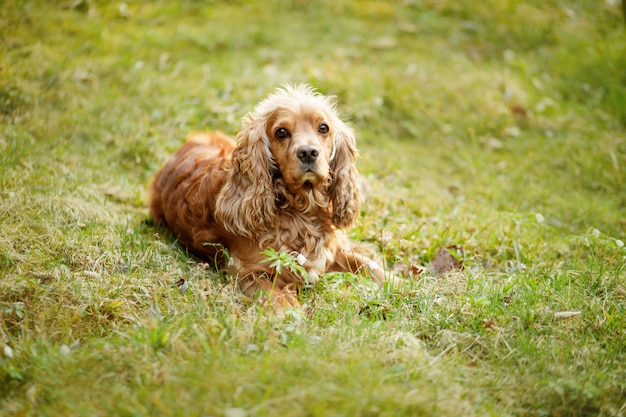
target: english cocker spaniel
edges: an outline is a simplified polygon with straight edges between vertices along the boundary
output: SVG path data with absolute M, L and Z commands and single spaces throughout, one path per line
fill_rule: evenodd
M 253 111 L 245 116 L 235 143 L 220 132 L 193 134 L 156 175 L 152 184 L 150 209 L 154 222 L 168 227 L 181 244 L 200 257 L 225 264 L 223 247 L 230 253 L 228 269 L 236 275 L 240 289 L 249 297 L 264 291 L 264 297 L 277 306 L 299 306 L 294 292 L 304 283 L 314 283 L 325 272 L 337 271 L 368 275 L 381 285 L 385 278 L 382 269 L 368 257 L 370 252 L 366 246 L 349 240 L 345 230 L 354 224 L 360 210 L 358 174 L 355 164 L 357 150 L 353 130 L 338 118 L 334 98 L 324 96 L 307 85 L 286 85 L 259 103 Z M 262 252 L 267 249 L 291 254 L 306 272 L 298 274 L 298 268 L 274 268 Z

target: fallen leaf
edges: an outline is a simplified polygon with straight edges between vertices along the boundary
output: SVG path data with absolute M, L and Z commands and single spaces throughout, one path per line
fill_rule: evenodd
M 409 268 L 409 272 L 411 276 L 416 277 L 416 278 L 421 276 L 427 269 L 427 268 L 421 265 L 411 264 Z
M 462 253 L 462 247 L 453 246 L 445 247 L 441 246 L 433 259 L 428 266 L 430 273 L 436 276 L 449 272 L 463 269 L 463 263 L 452 254 L 450 250 L 454 250 Z
M 490 318 L 483 319 L 482 323 L 486 330 L 494 330 L 498 328 L 493 318 L 490 317 Z
M 414 263 L 407 264 L 403 263 L 398 263 L 393 266 L 393 274 L 404 277 L 411 278 L 419 279 L 423 273 L 427 271 L 427 268 L 421 265 Z
M 525 108 L 519 105 L 512 105 L 508 107 L 513 115 L 523 117 L 527 116 L 528 110 Z
M 174 284 L 179 288 L 180 293 L 184 293 L 188 288 L 189 284 L 188 283 L 185 279 L 181 278 Z
M 204 271 L 211 270 L 212 268 L 210 264 L 208 263 L 198 263 L 197 266 L 197 268 Z

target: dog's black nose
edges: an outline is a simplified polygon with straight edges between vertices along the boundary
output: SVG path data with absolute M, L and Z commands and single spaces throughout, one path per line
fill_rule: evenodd
M 311 163 L 315 161 L 319 155 L 318 149 L 312 146 L 302 146 L 297 151 L 297 157 L 304 163 Z

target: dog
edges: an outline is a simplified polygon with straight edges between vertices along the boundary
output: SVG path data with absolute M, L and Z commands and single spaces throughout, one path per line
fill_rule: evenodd
M 358 171 L 355 166 L 358 151 L 353 130 L 337 116 L 335 97 L 324 96 L 308 85 L 284 85 L 259 103 L 254 110 L 245 116 L 235 142 L 221 132 L 207 132 L 191 134 L 186 142 L 156 174 L 151 187 L 150 210 L 154 223 L 169 228 L 180 244 L 199 257 L 212 261 L 234 274 L 243 293 L 251 297 L 263 293 L 263 297 L 278 307 L 299 306 L 295 292 L 305 284 L 313 284 L 326 272 L 345 272 L 367 275 L 381 285 L 386 278 L 378 262 L 370 258 L 372 252 L 367 245 L 350 241 L 346 231 L 356 221 L 361 205 Z M 277 268 L 268 260 L 267 249 L 292 255 L 301 268 Z M 224 247 L 230 256 L 224 256 Z

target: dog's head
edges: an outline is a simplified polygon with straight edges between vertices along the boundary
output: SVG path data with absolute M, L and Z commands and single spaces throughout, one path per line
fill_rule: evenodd
M 259 103 L 255 109 L 244 118 L 241 132 L 237 135 L 237 146 L 233 154 L 233 169 L 230 179 L 220 193 L 217 211 L 219 218 L 231 232 L 251 238 L 266 230 L 272 223 L 277 206 L 277 184 L 284 184 L 284 192 L 292 194 L 324 194 L 332 207 L 332 221 L 338 227 L 348 227 L 356 220 L 360 205 L 357 182 L 358 174 L 354 165 L 357 153 L 353 130 L 338 118 L 334 98 L 321 95 L 307 85 L 293 86 L 286 85 Z

